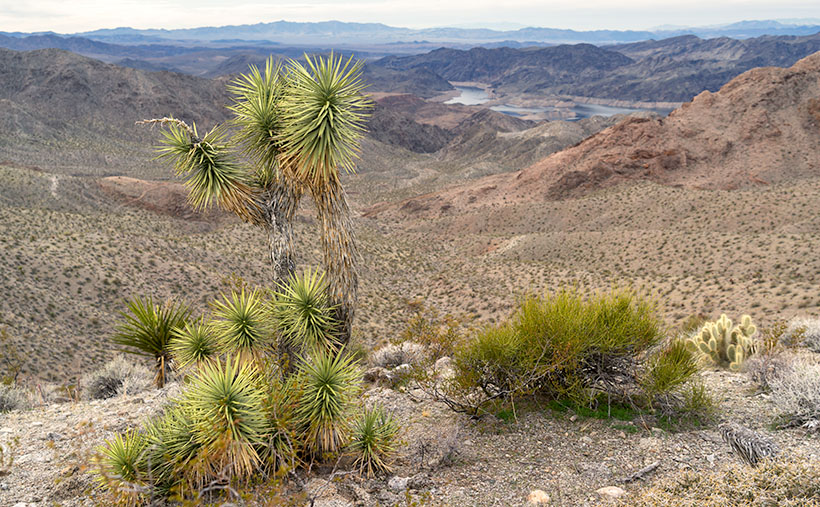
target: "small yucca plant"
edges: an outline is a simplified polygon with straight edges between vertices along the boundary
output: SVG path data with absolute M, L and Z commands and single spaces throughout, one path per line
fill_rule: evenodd
M 250 363 L 243 363 L 237 358 L 228 357 L 224 362 L 218 361 L 206 363 L 196 372 L 184 397 L 183 404 L 191 415 L 194 423 L 194 440 L 201 445 L 200 460 L 204 475 L 216 475 L 227 469 L 233 477 L 242 478 L 247 477 L 257 469 L 261 463 L 257 449 L 264 441 L 267 425 L 264 409 L 265 393 L 260 384 L 258 370 Z
M 169 348 L 174 359 L 178 367 L 182 368 L 192 364 L 199 364 L 203 362 L 214 358 L 218 353 L 218 344 L 207 324 L 201 321 L 194 323 L 188 323 L 182 328 L 173 329 L 173 337 L 169 343 Z
M 323 272 L 306 270 L 302 276 L 292 275 L 287 284 L 281 285 L 275 294 L 273 302 L 273 313 L 276 318 L 277 325 L 283 337 L 291 347 L 295 347 L 305 352 L 310 352 L 316 347 L 335 348 L 333 333 L 336 323 L 334 317 L 334 308 L 328 304 L 327 287 Z
M 165 386 L 166 372 L 169 367 L 169 350 L 168 346 L 174 329 L 184 327 L 190 314 L 188 307 L 182 303 L 177 303 L 169 300 L 162 305 L 155 304 L 151 297 L 136 297 L 126 302 L 130 313 L 122 313 L 124 320 L 118 327 L 112 341 L 125 347 L 124 352 L 153 357 L 156 361 L 156 370 L 155 383 L 158 388 Z
M 145 489 L 143 482 L 145 476 L 143 468 L 144 464 L 144 457 L 147 446 L 147 441 L 144 435 L 138 432 L 131 430 L 123 434 L 116 434 L 112 440 L 106 440 L 104 445 L 98 448 L 99 454 L 97 461 L 99 468 L 99 475 L 98 480 L 111 491 L 118 505 L 138 505 L 141 494 Z
M 211 326 L 215 332 L 224 352 L 231 354 L 244 354 L 258 355 L 264 345 L 269 341 L 271 334 L 266 318 L 264 305 L 260 293 L 256 290 L 247 291 L 243 288 L 239 293 L 233 290 L 229 296 L 223 296 L 223 301 L 214 301 L 213 306 L 213 313 L 214 319 Z
M 347 442 L 349 431 L 349 418 L 353 402 L 359 392 L 360 376 L 357 366 L 352 357 L 344 353 L 334 354 L 328 350 L 317 349 L 312 356 L 301 360 L 299 374 L 303 386 L 297 410 L 297 414 L 304 428 L 304 441 L 308 450 L 315 455 L 321 456 L 326 453 L 334 453 L 340 451 Z
M 201 481 L 199 477 L 186 476 L 186 471 L 190 470 L 190 464 L 195 460 L 201 446 L 194 440 L 194 426 L 191 414 L 180 404 L 179 400 L 174 400 L 162 415 L 151 420 L 144 426 L 144 431 L 146 440 L 145 465 L 150 474 L 153 485 L 157 492 L 165 496 L 172 493 L 181 494 L 185 492 L 189 482 L 197 483 Z
M 354 423 L 351 434 L 350 450 L 354 453 L 356 459 L 354 466 L 358 467 L 360 473 L 366 473 L 369 478 L 377 473 L 388 473 L 392 470 L 389 464 L 397 449 L 397 438 L 399 431 L 399 426 L 391 414 L 386 412 L 380 405 L 366 409 Z
M 266 441 L 260 452 L 260 456 L 266 466 L 276 473 L 285 470 L 291 470 L 299 463 L 297 458 L 301 446 L 298 433 L 299 427 L 295 412 L 299 396 L 300 386 L 298 380 L 294 375 L 282 376 L 268 368 L 263 379 L 267 396 L 264 405 L 267 420 Z

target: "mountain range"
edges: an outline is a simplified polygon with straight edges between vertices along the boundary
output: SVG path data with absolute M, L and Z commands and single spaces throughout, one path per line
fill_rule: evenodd
M 395 27 L 379 23 L 356 23 L 335 21 L 315 22 L 297 22 L 281 21 L 243 25 L 204 27 L 184 29 L 136 29 L 125 27 L 97 30 L 72 34 L 100 41 L 127 44 L 156 43 L 166 41 L 181 43 L 195 41 L 225 44 L 240 41 L 261 41 L 292 45 L 326 46 L 330 40 L 336 45 L 388 44 L 418 42 L 437 44 L 467 44 L 474 45 L 506 43 L 552 44 L 585 42 L 599 44 L 610 44 L 670 37 L 687 34 L 703 37 L 722 37 L 745 38 L 767 35 L 807 35 L 820 31 L 820 21 L 813 19 L 782 21 L 771 20 L 743 21 L 726 25 L 697 27 L 663 27 L 652 30 L 600 30 L 582 31 L 541 27 L 527 27 L 510 30 L 496 30 L 485 28 L 463 28 L 445 27 L 418 29 Z M 8 35 L 17 36 L 24 35 L 16 32 Z

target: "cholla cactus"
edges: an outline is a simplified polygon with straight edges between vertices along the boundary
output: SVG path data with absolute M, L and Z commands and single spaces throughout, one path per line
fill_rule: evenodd
M 697 334 L 690 338 L 686 342 L 688 348 L 693 351 L 698 351 L 710 359 L 713 364 L 720 365 L 728 365 L 732 371 L 738 371 L 746 357 L 752 354 L 754 350 L 754 344 L 752 338 L 757 329 L 749 315 L 742 316 L 740 324 L 734 326 L 731 320 L 724 313 L 717 321 L 706 323 Z

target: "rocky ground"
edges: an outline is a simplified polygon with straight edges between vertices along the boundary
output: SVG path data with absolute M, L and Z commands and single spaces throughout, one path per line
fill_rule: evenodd
M 476 422 L 453 413 L 418 390 L 371 385 L 366 394 L 367 401 L 378 401 L 394 412 L 404 428 L 402 450 L 391 476 L 366 481 L 340 469 L 318 468 L 300 478 L 308 498 L 314 497 L 316 506 L 420 505 L 487 506 L 523 505 L 550 497 L 548 505 L 599 505 L 608 503 L 613 494 L 628 502 L 629 496 L 646 485 L 683 470 L 711 470 L 734 458 L 714 427 L 677 432 L 666 431 L 639 417 L 631 421 L 590 419 L 578 416 L 571 411 L 558 413 L 536 403 L 519 404 L 516 422 L 489 417 Z M 54 403 L 27 411 L 15 411 L 0 415 L 0 438 L 4 451 L 0 468 L 0 505 L 49 505 L 78 506 L 103 502 L 95 490 L 89 464 L 96 446 L 114 433 L 136 425 L 154 413 L 179 389 L 174 383 L 163 389 L 122 396 L 107 400 Z M 815 461 L 820 455 L 820 439 L 798 430 L 771 430 L 772 410 L 765 395 L 757 394 L 747 374 L 708 370 L 702 377 L 721 407 L 720 420 L 739 422 L 771 437 L 785 454 L 798 452 Z M 646 467 L 652 468 L 643 480 L 624 481 Z

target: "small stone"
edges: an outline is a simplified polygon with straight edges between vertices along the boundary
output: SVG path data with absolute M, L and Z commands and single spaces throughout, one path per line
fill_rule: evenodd
M 582 443 L 591 444 L 593 443 L 593 441 L 590 437 L 586 436 L 582 436 L 580 440 Z
M 407 485 L 407 489 L 422 490 L 427 489 L 433 485 L 432 480 L 424 473 L 419 473 L 409 478 Z
M 61 434 L 54 432 L 48 432 L 45 438 L 46 440 L 55 441 L 59 441 L 63 439 L 63 437 Z
M 29 424 L 33 427 L 39 427 L 43 426 L 43 422 L 39 421 L 35 421 Z
M 550 498 L 548 494 L 544 491 L 539 489 L 534 489 L 536 490 L 531 491 L 528 497 L 527 501 L 528 505 L 548 505 L 550 502 Z
M 619 487 L 613 486 L 608 486 L 596 490 L 596 493 L 601 497 L 606 500 L 612 500 L 617 499 L 626 494 L 626 491 Z
M 404 477 L 394 476 L 389 479 L 388 484 L 388 488 L 392 491 L 396 493 L 402 492 L 408 488 L 408 484 L 410 479 L 409 477 Z
M 652 427 L 651 430 L 652 435 L 655 436 L 660 436 L 664 434 L 664 430 L 660 428 L 656 427 Z
M 369 369 L 364 372 L 363 377 L 364 381 L 372 383 L 376 383 L 382 381 L 386 381 L 390 382 L 392 378 L 391 374 L 384 368 L 380 367 L 374 367 Z
M 434 371 L 437 377 L 444 379 L 448 379 L 453 377 L 456 374 L 452 365 L 452 358 L 445 356 L 438 359 L 435 363 L 434 367 Z
M 570 421 L 573 422 L 575 422 L 578 418 L 579 417 L 575 414 L 574 414 L 570 417 Z

